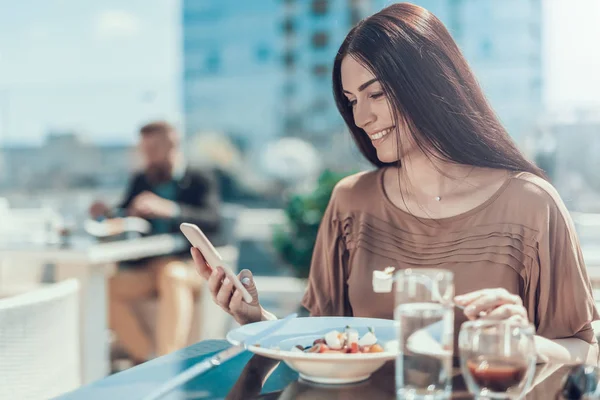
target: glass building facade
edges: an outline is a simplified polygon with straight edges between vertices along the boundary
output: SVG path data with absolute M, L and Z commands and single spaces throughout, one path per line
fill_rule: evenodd
M 415 2 L 431 11 L 442 20 L 452 34 L 475 73 L 485 93 L 498 115 L 513 138 L 520 142 L 532 130 L 542 112 L 543 97 L 542 26 L 542 0 L 420 0 Z
M 300 136 L 316 144 L 326 143 L 331 134 L 343 130 L 343 124 L 334 103 L 331 90 L 331 70 L 335 54 L 349 29 L 362 18 L 390 4 L 390 0 L 272 0 L 250 1 L 228 0 L 182 0 L 184 70 L 183 77 L 183 98 L 186 132 L 189 136 L 202 131 L 217 131 L 241 137 L 258 146 L 269 140 L 286 135 Z M 541 0 L 418 0 L 413 2 L 423 6 L 438 16 L 448 27 L 470 63 L 493 106 L 511 134 L 517 139 L 532 126 L 541 110 L 542 98 L 542 23 Z

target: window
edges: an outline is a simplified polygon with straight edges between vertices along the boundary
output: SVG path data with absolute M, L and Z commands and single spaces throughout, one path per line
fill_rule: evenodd
M 302 118 L 296 115 L 290 114 L 292 115 L 287 115 L 284 119 L 284 129 L 288 134 L 300 132 L 302 130 L 303 120 Z
M 463 16 L 464 12 L 463 10 L 464 6 L 463 4 L 463 0 L 450 0 L 448 7 L 449 8 L 448 25 L 449 29 L 453 35 L 457 38 L 462 38 L 464 32 L 463 31 L 464 18 Z
M 286 82 L 283 87 L 283 89 L 284 97 L 288 98 L 294 96 L 296 93 L 296 87 L 294 83 L 295 82 Z
M 313 66 L 313 67 L 312 71 L 314 76 L 320 78 L 326 77 L 327 76 L 329 72 L 329 68 L 325 65 L 321 64 Z
M 296 27 L 293 19 L 288 17 L 284 21 L 282 26 L 283 30 L 286 35 L 291 35 L 295 34 Z
M 327 14 L 328 10 L 328 0 L 313 0 L 312 3 L 312 11 L 313 15 L 317 16 L 321 16 Z
M 362 20 L 366 13 L 369 8 L 369 4 L 366 4 L 365 0 L 350 0 L 350 19 L 351 25 L 355 25 Z
M 492 57 L 492 53 L 493 47 L 492 42 L 489 38 L 485 38 L 482 42 L 480 48 L 482 57 L 486 59 L 488 59 Z
M 312 105 L 312 111 L 315 113 L 319 114 L 323 114 L 327 112 L 327 109 L 329 105 L 329 100 L 324 98 L 319 98 L 315 99 Z
M 327 46 L 329 39 L 329 35 L 325 32 L 317 32 L 313 34 L 312 39 L 312 46 L 317 49 L 321 49 Z
M 536 64 L 541 63 L 541 55 L 540 51 L 536 50 L 532 50 L 529 54 L 529 58 L 531 63 Z
M 359 10 L 355 9 L 352 9 L 350 13 L 350 17 L 351 25 L 353 26 L 355 25 L 362 20 L 362 16 Z
M 284 53 L 283 60 L 283 62 L 285 66 L 288 70 L 293 70 L 295 67 L 296 61 L 296 57 L 294 53 L 290 51 Z
M 261 63 L 264 63 L 268 61 L 270 55 L 270 51 L 266 45 L 261 45 L 257 47 L 256 52 L 256 60 Z
M 537 99 L 541 98 L 542 84 L 542 80 L 540 76 L 536 76 L 538 77 L 534 77 L 531 81 L 531 89 L 533 96 Z
M 204 64 L 204 68 L 206 72 L 210 74 L 214 74 L 217 73 L 220 67 L 220 58 L 218 53 L 215 49 L 209 53 L 205 59 Z
M 199 10 L 195 10 L 187 8 L 184 9 L 183 16 L 183 20 L 184 24 L 192 24 L 213 23 L 216 21 L 223 19 L 224 15 L 223 10 L 215 7 L 213 8 L 208 8 Z

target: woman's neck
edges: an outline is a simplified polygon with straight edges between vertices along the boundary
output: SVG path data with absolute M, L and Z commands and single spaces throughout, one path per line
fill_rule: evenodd
M 452 195 L 452 192 L 459 189 L 461 185 L 465 183 L 474 168 L 471 166 L 446 161 L 420 153 L 414 154 L 402 160 L 402 166 L 399 171 L 402 183 L 401 187 L 405 188 L 407 194 L 420 198 L 440 198 L 446 195 Z
M 430 218 L 437 219 L 455 216 L 476 208 L 494 195 L 508 179 L 508 171 L 477 167 L 442 161 L 438 159 L 429 160 L 428 156 L 418 157 L 414 156 L 402 158 L 402 167 L 394 170 L 388 170 L 384 175 L 384 189 L 391 202 L 399 208 L 420 218 Z

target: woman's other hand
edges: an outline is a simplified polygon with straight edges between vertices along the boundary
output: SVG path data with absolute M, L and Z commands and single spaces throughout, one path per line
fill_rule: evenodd
M 473 320 L 482 317 L 489 319 L 501 320 L 512 319 L 528 320 L 527 310 L 524 308 L 522 300 L 518 295 L 511 294 L 505 288 L 497 288 L 493 289 L 483 289 L 455 297 L 455 303 L 460 306 L 464 306 L 464 312 L 467 318 Z

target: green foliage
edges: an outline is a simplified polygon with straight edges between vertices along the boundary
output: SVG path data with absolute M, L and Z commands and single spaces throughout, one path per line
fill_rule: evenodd
M 294 269 L 296 277 L 307 278 L 309 272 L 311 259 L 319 226 L 331 196 L 332 190 L 341 179 L 348 175 L 327 170 L 319 176 L 317 187 L 311 194 L 295 194 L 290 197 L 284 209 L 288 220 L 287 225 L 276 227 L 273 238 L 274 246 L 281 259 Z

